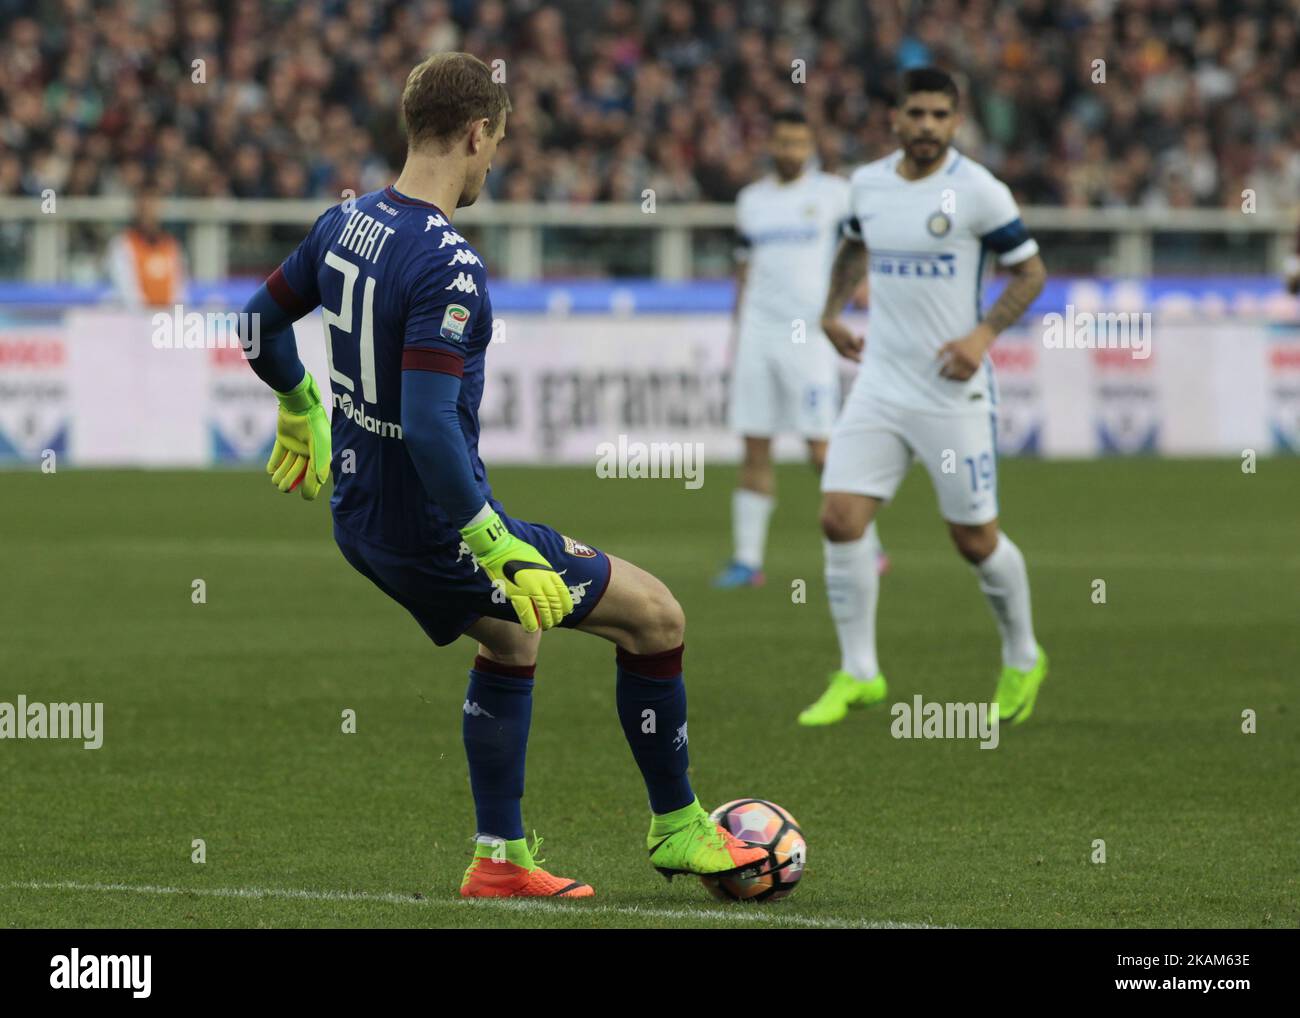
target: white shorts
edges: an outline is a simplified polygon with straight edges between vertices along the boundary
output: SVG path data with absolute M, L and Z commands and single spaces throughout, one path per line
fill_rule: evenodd
M 823 334 L 813 331 L 805 344 L 796 344 L 786 338 L 783 344 L 762 341 L 768 337 L 742 337 L 732 369 L 728 417 L 729 427 L 743 436 L 770 437 L 784 433 L 795 433 L 807 439 L 827 439 L 831 434 L 839 404 L 839 375 L 836 355 Z
M 886 501 L 892 499 L 913 460 L 919 459 L 930 475 L 943 518 L 952 523 L 978 525 L 993 521 L 998 515 L 996 457 L 996 416 L 987 407 L 979 412 L 948 414 L 912 410 L 857 393 L 849 399 L 833 431 L 820 489 L 867 495 Z

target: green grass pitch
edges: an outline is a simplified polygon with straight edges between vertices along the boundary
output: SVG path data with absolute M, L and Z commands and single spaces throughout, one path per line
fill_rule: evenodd
M 67 742 L 1 741 L 0 916 L 8 926 L 794 926 L 920 924 L 971 926 L 1296 926 L 1300 727 L 1294 694 L 1300 651 L 1300 476 L 1293 461 L 1264 459 L 1250 476 L 1234 461 L 1131 460 L 1063 463 L 1016 460 L 1001 463 L 1003 522 L 1029 560 L 1037 628 L 1054 664 L 1032 720 L 988 752 L 972 741 L 891 739 L 887 707 L 853 714 L 841 727 L 804 731 L 793 722 L 837 660 L 822 582 L 815 482 L 800 466 L 781 467 L 766 588 L 717 594 L 708 582 L 727 554 L 732 469 L 710 467 L 698 492 L 671 480 L 598 480 L 590 470 L 494 470 L 495 491 L 515 516 L 541 521 L 651 569 L 672 587 L 686 609 L 692 776 L 706 807 L 736 796 L 770 797 L 795 813 L 810 840 L 807 876 L 791 900 L 759 907 L 718 905 L 690 878 L 667 884 L 645 861 L 646 797 L 613 711 L 613 647 L 568 631 L 543 640 L 530 751 L 525 823 L 544 835 L 548 869 L 593 883 L 594 902 L 460 903 L 456 893 L 474 825 L 459 729 L 470 644 L 436 651 L 411 619 L 347 566 L 331 541 L 327 505 L 282 497 L 253 472 L 65 472 L 0 475 L 0 701 L 104 701 L 106 740 L 97 752 Z M 948 546 L 925 475 L 915 470 L 880 525 L 895 568 L 884 581 L 878 631 L 892 700 L 990 700 L 997 666 L 996 630 L 970 571 Z M 194 579 L 206 581 L 207 604 L 191 603 Z M 341 733 L 343 710 L 356 711 L 357 733 Z M 191 862 L 192 840 L 202 838 L 207 862 Z M 1095 579 L 1106 581 L 1106 604 L 1092 603 Z M 1257 733 L 1241 731 L 1246 709 L 1256 712 Z M 806 604 L 792 598 L 793 581 L 806 580 Z M 1105 840 L 1105 863 L 1092 862 L 1096 840 Z

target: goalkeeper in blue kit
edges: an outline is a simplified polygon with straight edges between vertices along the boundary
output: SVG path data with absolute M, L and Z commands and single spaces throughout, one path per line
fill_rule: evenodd
M 401 100 L 409 147 L 406 163 L 395 184 L 324 212 L 301 244 L 251 299 L 245 311 L 260 314 L 262 351 L 250 364 L 280 399 L 276 444 L 267 468 L 277 488 L 314 500 L 330 476 L 332 450 L 349 450 L 352 469 L 335 475 L 331 504 L 336 542 L 347 561 L 411 614 L 439 647 L 467 634 L 479 643 L 461 713 L 478 832 L 475 853 L 460 889 L 465 897 L 591 896 L 591 886 L 543 871 L 525 840 L 521 806 L 535 669 L 542 631 L 558 626 L 584 630 L 616 644 L 616 701 L 622 727 L 646 784 L 652 815 L 647 844 L 651 862 L 663 875 L 733 873 L 762 864 L 766 850 L 750 847 L 708 819 L 688 781 L 686 701 L 682 672 L 684 616 L 669 590 L 651 574 L 545 526 L 514 519 L 493 497 L 478 450 L 478 413 L 493 319 L 484 262 L 451 223 L 455 211 L 476 201 L 504 133 L 510 101 L 485 64 L 466 53 L 433 55 L 411 71 Z M 333 412 L 328 421 L 319 388 L 298 359 L 291 323 L 319 306 L 324 318 Z

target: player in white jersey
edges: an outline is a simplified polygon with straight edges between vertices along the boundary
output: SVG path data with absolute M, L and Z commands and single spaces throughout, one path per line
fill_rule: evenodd
M 733 558 L 714 583 L 726 588 L 761 585 L 768 525 L 775 502 L 771 447 L 774 434 L 794 431 L 806 440 L 810 463 L 820 472 L 839 402 L 838 356 L 819 325 L 838 237 L 849 214 L 849 185 L 844 178 L 808 168 L 814 151 L 814 136 L 802 113 L 789 110 L 775 114 L 769 148 L 775 172 L 743 188 L 737 197 L 737 295 L 735 313 L 738 342 L 733 361 L 729 407 L 730 426 L 744 438 L 744 458 L 737 489 L 733 494 Z
M 916 69 L 905 73 L 892 123 L 902 147 L 892 155 L 858 169 L 851 178 L 852 214 L 834 264 L 821 326 L 845 356 L 860 356 L 864 343 L 839 321 L 840 310 L 868 267 L 871 304 L 865 359 L 833 433 L 821 483 L 826 582 L 842 660 L 823 695 L 799 716 L 801 724 L 820 725 L 842 721 L 849 707 L 883 701 L 888 692 L 876 658 L 875 617 L 879 585 L 866 532 L 881 505 L 892 498 L 912 461 L 919 459 L 929 474 L 955 546 L 974 567 L 1001 634 L 1003 667 L 995 695 L 1000 722 L 1020 723 L 1030 715 L 1048 663 L 1033 633 L 1027 572 L 1019 548 L 999 530 L 995 447 L 996 389 L 987 350 L 1000 332 L 1017 321 L 1041 291 L 1047 274 L 1008 188 L 986 170 L 949 146 L 959 121 L 956 83 L 942 70 Z M 980 316 L 982 270 L 990 254 L 1010 273 L 1010 281 L 993 307 Z

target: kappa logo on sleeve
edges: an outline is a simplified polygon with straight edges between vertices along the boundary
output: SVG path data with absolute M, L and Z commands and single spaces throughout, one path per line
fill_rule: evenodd
M 478 296 L 478 289 L 473 275 L 467 272 L 460 272 L 443 290 L 457 290 L 464 293 L 470 293 Z
M 457 342 L 463 342 L 463 335 L 470 316 L 469 310 L 464 306 L 457 304 L 449 304 L 446 309 L 441 324 L 439 333 L 440 337 Z

